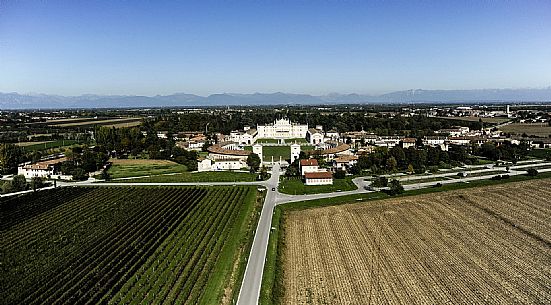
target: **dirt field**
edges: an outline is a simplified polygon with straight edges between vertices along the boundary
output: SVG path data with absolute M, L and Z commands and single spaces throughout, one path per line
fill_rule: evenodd
M 289 212 L 284 219 L 285 237 L 283 252 L 283 304 L 549 304 L 551 297 L 551 203 L 551 179 L 393 199 L 361 204 L 354 204 Z
M 17 146 L 24 147 L 34 145 L 47 143 L 54 142 L 52 141 L 38 141 L 36 142 L 22 142 L 16 143 Z
M 488 123 L 494 123 L 498 124 L 506 122 L 510 120 L 511 119 L 506 118 L 502 118 L 482 117 L 484 118 L 476 117 L 438 117 L 443 119 L 456 120 L 471 121 L 478 122 L 480 118 L 483 122 Z
M 527 124 L 515 123 L 513 124 L 507 125 L 500 128 L 503 132 L 516 134 L 521 136 L 524 132 L 528 135 L 533 135 L 541 137 L 548 137 L 551 133 L 551 127 L 545 123 Z
M 126 127 L 126 124 L 131 124 L 134 122 L 140 122 L 141 124 L 141 118 L 117 118 L 115 119 L 92 120 L 81 121 L 77 122 L 70 122 L 59 124 L 55 124 L 56 127 L 72 127 L 77 126 L 98 125 L 106 126 L 121 125 L 122 127 Z M 52 121 L 55 122 L 59 122 L 59 120 L 57 121 Z

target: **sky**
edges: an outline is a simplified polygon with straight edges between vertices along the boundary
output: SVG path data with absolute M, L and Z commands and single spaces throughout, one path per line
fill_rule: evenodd
M 442 1 L 305 1 L 207 1 L 98 1 L 0 0 L 0 92 L 39 93 L 67 95 L 94 94 L 163 95 L 181 92 L 203 95 L 218 93 L 288 92 L 319 95 L 333 93 L 379 94 L 398 90 L 417 89 L 537 88 L 551 86 L 551 1 Z

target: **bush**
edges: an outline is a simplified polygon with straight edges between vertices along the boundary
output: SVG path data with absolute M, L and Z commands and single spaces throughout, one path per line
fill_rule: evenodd
M 380 177 L 375 178 L 371 185 L 371 186 L 376 187 L 384 187 L 388 186 L 388 178 L 382 176 Z
M 334 178 L 337 179 L 344 179 L 346 176 L 346 172 L 342 170 L 337 170 L 333 175 Z
M 538 171 L 536 169 L 532 168 L 531 168 L 527 170 L 527 175 L 530 176 L 536 176 L 538 175 Z
M 389 184 L 389 189 L 385 192 L 388 194 L 392 196 L 403 193 L 404 192 L 404 188 L 403 187 L 399 181 L 395 179 L 393 179 Z
M 442 183 L 438 182 L 440 183 L 436 183 L 435 185 L 432 186 L 436 188 L 442 187 Z

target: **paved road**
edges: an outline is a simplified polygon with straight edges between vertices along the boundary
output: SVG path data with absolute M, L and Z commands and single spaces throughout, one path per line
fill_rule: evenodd
M 257 304 L 259 298 L 264 266 L 269 238 L 270 234 L 273 210 L 276 204 L 277 188 L 279 182 L 280 170 L 279 165 L 275 165 L 272 170 L 272 177 L 266 182 L 267 189 L 267 193 L 264 204 L 258 224 L 247 264 L 244 277 L 238 298 L 237 304 Z

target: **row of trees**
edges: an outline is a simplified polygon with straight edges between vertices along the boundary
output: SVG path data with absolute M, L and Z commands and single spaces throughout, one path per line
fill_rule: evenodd
M 233 130 L 240 129 L 247 125 L 253 127 L 259 124 L 273 123 L 274 118 L 286 117 L 295 122 L 306 123 L 311 126 L 322 125 L 325 130 L 336 129 L 340 132 L 366 130 L 382 135 L 393 135 L 397 133 L 404 135 L 419 137 L 430 135 L 435 131 L 444 128 L 450 128 L 457 125 L 465 126 L 477 130 L 482 128 L 482 122 L 455 121 L 424 116 L 403 117 L 399 114 L 393 117 L 387 117 L 383 115 L 368 115 L 363 111 L 344 111 L 324 112 L 314 109 L 288 109 L 285 114 L 273 109 L 262 109 L 262 111 L 235 111 L 216 110 L 209 113 L 164 114 L 144 121 L 143 129 L 147 131 L 152 130 L 176 132 L 181 131 L 216 131 L 226 134 Z

